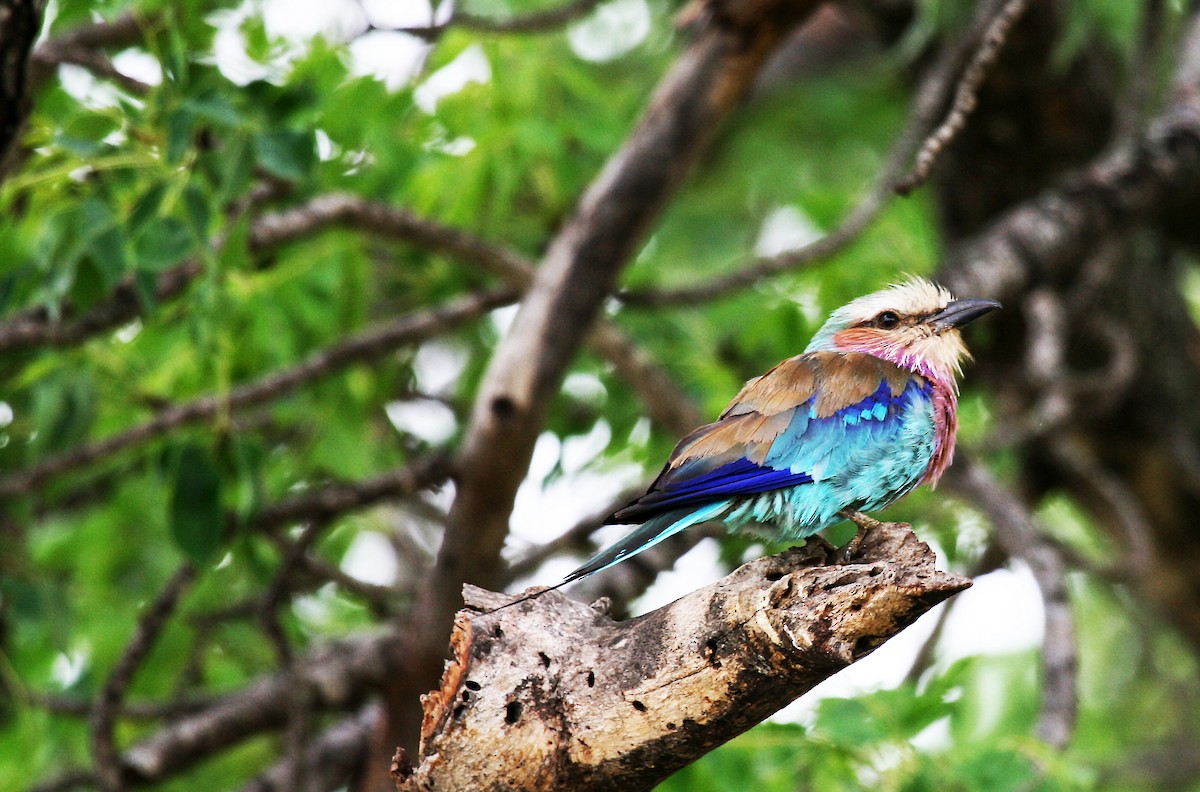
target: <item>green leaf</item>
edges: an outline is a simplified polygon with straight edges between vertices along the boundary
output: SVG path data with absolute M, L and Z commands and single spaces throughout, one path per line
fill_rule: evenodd
M 191 443 L 180 450 L 176 463 L 170 506 L 170 529 L 172 538 L 179 549 L 196 562 L 202 564 L 210 560 L 220 545 L 224 534 L 224 521 L 221 503 L 221 485 L 219 473 L 212 456 L 207 449 Z
M 190 227 L 196 241 L 202 244 L 207 240 L 209 225 L 211 221 L 212 213 L 207 197 L 204 192 L 193 184 L 186 187 L 183 194 L 183 202 Z
M 145 228 L 135 245 L 135 254 L 139 268 L 145 270 L 160 271 L 176 263 L 186 256 L 193 245 L 193 236 L 184 222 L 174 217 L 165 217 Z
M 170 113 L 167 120 L 167 135 L 166 158 L 169 164 L 179 164 L 191 144 L 195 117 L 191 110 L 181 107 Z
M 91 239 L 88 248 L 91 260 L 101 276 L 104 287 L 110 290 L 123 276 L 129 266 L 124 244 L 124 237 L 120 229 L 115 226 L 110 226 Z
M 158 183 L 149 188 L 135 203 L 129 217 L 128 226 L 131 233 L 139 230 L 151 219 L 155 217 L 166 193 L 166 185 Z
M 310 133 L 290 130 L 281 130 L 257 134 L 254 138 L 255 151 L 259 164 L 267 171 L 282 178 L 295 181 L 303 180 L 312 170 L 316 162 L 314 138 Z

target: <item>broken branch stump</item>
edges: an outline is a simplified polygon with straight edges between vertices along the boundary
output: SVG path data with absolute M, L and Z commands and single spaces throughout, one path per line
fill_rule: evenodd
M 649 614 L 615 623 L 601 607 L 583 605 L 556 591 L 492 612 L 514 598 L 470 586 L 465 587 L 466 608 L 457 614 L 441 688 L 423 697 L 424 721 L 416 766 L 399 751 L 392 770 L 399 790 L 547 791 L 552 790 L 648 790 L 668 775 L 758 723 L 845 666 L 866 655 L 940 601 L 971 585 L 966 577 L 936 570 L 934 553 L 903 524 L 883 523 L 868 532 L 848 560 L 838 563 L 827 544 L 817 542 L 747 563 L 726 577 Z

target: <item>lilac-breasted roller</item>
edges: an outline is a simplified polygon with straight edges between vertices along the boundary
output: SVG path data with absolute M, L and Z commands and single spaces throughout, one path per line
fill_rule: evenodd
M 855 300 L 832 313 L 803 353 L 784 361 L 747 383 L 715 422 L 698 428 L 681 440 L 647 493 L 607 518 L 606 523 L 641 525 L 567 576 L 562 585 L 610 567 L 683 530 L 702 522 L 721 521 L 733 532 L 750 526 L 781 541 L 803 539 L 840 521 L 842 510 L 871 511 L 887 507 L 924 482 L 934 486 L 953 458 L 957 420 L 957 376 L 968 353 L 958 328 L 1001 306 L 993 300 L 955 300 L 946 289 L 922 279 L 913 279 Z

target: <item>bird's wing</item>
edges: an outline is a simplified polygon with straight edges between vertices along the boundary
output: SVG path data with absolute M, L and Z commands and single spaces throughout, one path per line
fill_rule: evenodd
M 821 477 L 846 449 L 847 434 L 870 434 L 875 427 L 898 419 L 908 389 L 920 376 L 871 355 L 858 353 L 814 352 L 787 359 L 760 377 L 749 381 L 715 422 L 694 430 L 678 444 L 661 473 L 646 494 L 608 518 L 607 523 L 639 523 L 664 512 L 736 496 L 754 494 L 810 482 Z

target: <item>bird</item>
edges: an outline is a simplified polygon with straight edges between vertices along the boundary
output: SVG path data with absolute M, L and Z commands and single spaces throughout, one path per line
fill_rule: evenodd
M 959 328 L 1002 306 L 991 299 L 955 299 L 947 289 L 921 277 L 910 278 L 859 298 L 832 312 L 802 353 L 787 359 L 747 383 L 714 422 L 697 428 L 680 440 L 647 492 L 608 517 L 604 523 L 639 526 L 567 575 L 554 589 L 607 569 L 690 527 L 712 521 L 722 522 L 731 531 L 758 531 L 778 541 L 800 541 L 836 524 L 848 514 L 882 510 L 924 483 L 934 487 L 953 459 L 957 426 L 958 377 L 969 354 Z

